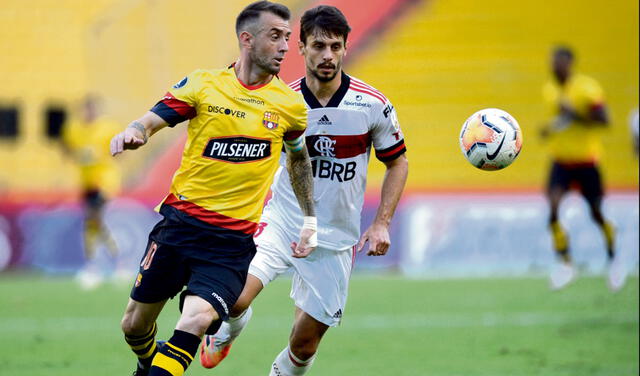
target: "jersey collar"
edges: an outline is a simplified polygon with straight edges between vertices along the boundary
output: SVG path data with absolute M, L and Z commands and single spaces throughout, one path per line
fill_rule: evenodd
M 301 91 L 307 104 L 312 109 L 328 107 L 338 107 L 348 90 L 350 85 L 350 77 L 342 71 L 341 74 L 341 85 L 328 102 L 326 106 L 322 106 L 306 84 L 306 78 L 301 79 Z
M 230 70 L 233 75 L 236 79 L 239 84 L 243 87 L 250 91 L 259 89 L 268 85 L 275 79 L 279 79 L 278 75 L 273 75 L 272 79 L 268 82 L 263 84 L 257 85 L 248 85 L 241 81 L 238 76 L 237 76 L 234 68 L 236 63 L 235 62 L 230 65 L 229 65 L 227 69 Z

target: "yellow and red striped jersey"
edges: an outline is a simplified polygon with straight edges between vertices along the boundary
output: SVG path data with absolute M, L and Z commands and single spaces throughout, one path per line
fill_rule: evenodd
M 599 160 L 603 148 L 601 138 L 602 127 L 592 124 L 579 123 L 574 121 L 565 128 L 552 134 L 549 141 L 550 152 L 556 162 L 571 164 L 593 163 Z M 605 105 L 604 94 L 602 89 L 598 82 L 592 78 L 581 74 L 573 74 L 564 85 L 560 85 L 555 79 L 546 83 L 543 89 L 543 95 L 549 116 L 557 116 L 560 111 L 560 105 L 564 103 L 575 110 L 580 117 L 588 118 L 593 108 Z
M 276 76 L 268 84 L 252 87 L 244 84 L 236 77 L 235 70 L 233 66 L 226 69 L 212 70 L 196 70 L 171 88 L 152 110 L 172 126 L 189 119 L 188 136 L 183 153 L 180 167 L 174 175 L 170 191 L 164 203 L 211 225 L 252 235 L 259 221 L 264 201 L 277 168 L 284 140 L 292 140 L 301 136 L 307 125 L 307 112 L 302 96 L 291 89 Z

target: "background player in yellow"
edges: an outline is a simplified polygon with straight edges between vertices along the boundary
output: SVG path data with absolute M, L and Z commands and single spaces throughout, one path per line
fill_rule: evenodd
M 313 251 L 317 243 L 315 212 L 313 202 L 312 170 L 303 132 L 306 127 L 306 109 L 302 96 L 292 90 L 276 76 L 288 47 L 290 12 L 285 6 L 260 0 L 247 6 L 236 19 L 236 32 L 240 46 L 240 58 L 227 69 L 197 70 L 179 82 L 148 112 L 111 140 L 111 152 L 115 155 L 126 149 L 135 149 L 145 144 L 150 136 L 161 129 L 189 119 L 188 134 L 180 167 L 174 176 L 169 194 L 160 207 L 164 219 L 153 228 L 122 322 L 125 339 L 139 359 L 135 375 L 182 375 L 193 359 L 204 333 L 215 333 L 242 291 L 250 262 L 256 251 L 253 239 L 267 191 L 279 162 L 280 150 L 287 149 L 287 166 L 298 203 L 304 215 L 299 240 L 291 245 L 294 257 L 305 257 Z M 172 337 L 158 349 L 155 338 L 157 318 L 167 300 L 184 288 L 180 296 L 181 315 Z
M 64 152 L 78 165 L 82 198 L 84 202 L 85 217 L 84 226 L 84 248 L 86 264 L 78 274 L 78 280 L 85 289 L 95 287 L 103 278 L 101 267 L 94 262 L 97 250 L 102 244 L 114 258 L 118 253 L 117 247 L 108 230 L 103 220 L 103 210 L 108 198 L 117 193 L 119 188 L 120 178 L 116 163 L 110 155 L 109 150 L 109 141 L 114 132 L 118 129 L 118 124 L 101 115 L 99 98 L 92 95 L 87 95 L 82 102 L 79 116 L 63 126 L 62 145 Z
M 544 99 L 552 119 L 542 130 L 542 135 L 548 142 L 552 159 L 552 165 L 548 183 L 547 192 L 550 208 L 549 226 L 552 233 L 554 248 L 561 261 L 557 268 L 552 272 L 550 282 L 553 289 L 562 288 L 575 279 L 576 273 L 569 251 L 569 238 L 559 221 L 558 212 L 560 203 L 565 194 L 572 188 L 578 188 L 588 203 L 592 218 L 601 229 L 606 241 L 607 254 L 610 262 L 614 260 L 615 230 L 611 223 L 604 218 L 601 207 L 604 192 L 599 167 L 602 150 L 601 132 L 609 121 L 602 88 L 593 78 L 573 72 L 574 55 L 571 49 L 564 47 L 557 47 L 552 53 L 552 65 L 553 79 L 545 84 L 543 91 Z M 620 262 L 611 264 L 609 274 L 609 286 L 615 291 L 623 286 L 626 274 Z

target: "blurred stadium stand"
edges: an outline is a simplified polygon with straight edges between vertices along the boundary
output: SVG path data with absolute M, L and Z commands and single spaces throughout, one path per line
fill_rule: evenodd
M 549 76 L 548 55 L 553 44 L 566 43 L 576 48 L 579 70 L 598 78 L 606 91 L 613 122 L 604 136 L 606 153 L 603 164 L 605 182 L 612 192 L 622 192 L 604 204 L 627 237 L 638 239 L 637 211 L 628 216 L 623 209 L 637 206 L 638 167 L 627 125 L 627 114 L 638 105 L 638 2 L 618 0 L 608 2 L 571 0 L 550 4 L 536 1 L 472 0 L 375 1 L 363 8 L 357 1 L 328 1 L 344 10 L 354 29 L 344 70 L 381 90 L 395 104 L 407 141 L 411 169 L 406 197 L 394 224 L 395 245 L 389 258 L 363 261 L 364 266 L 406 269 L 402 261 L 426 251 L 411 248 L 411 233 L 417 230 L 413 217 L 433 209 L 433 202 L 451 202 L 437 208 L 442 217 L 456 219 L 423 226 L 440 228 L 451 236 L 485 230 L 487 218 L 477 216 L 472 224 L 456 202 L 463 201 L 473 213 L 511 207 L 524 200 L 537 215 L 527 220 L 539 247 L 523 253 L 528 259 L 537 249 L 540 266 L 550 263 L 552 252 L 545 226 L 546 210 L 539 194 L 546 178 L 549 161 L 536 132 L 544 117 L 540 87 Z M 167 88 L 194 69 L 225 66 L 235 58 L 238 48 L 232 33 L 235 16 L 247 2 L 194 0 L 187 3 L 161 0 L 32 1 L 4 0 L 0 9 L 0 83 L 0 110 L 16 118 L 16 137 L 0 137 L 0 270 L 7 265 L 29 265 L 53 271 L 73 270 L 82 256 L 80 234 L 76 168 L 62 154 L 54 138 L 50 137 L 52 116 L 70 116 L 77 101 L 87 92 L 96 92 L 105 99 L 106 112 L 124 126 L 158 101 Z M 179 128 L 158 133 L 149 146 L 120 158 L 127 185 L 122 198 L 111 205 L 108 223 L 124 232 L 115 235 L 119 244 L 131 245 L 131 253 L 140 253 L 155 216 L 150 209 L 168 188 L 171 171 L 176 168 L 185 132 Z M 524 132 L 524 149 L 514 165 L 503 171 L 488 173 L 471 168 L 459 152 L 458 135 L 462 123 L 472 113 L 484 107 L 500 107 L 517 118 Z M 374 160 L 371 169 L 365 218 L 373 215 L 384 168 Z M 289 80 L 303 74 L 296 49 L 297 30 L 296 26 L 283 78 Z M 297 16 L 317 1 L 285 0 Z M 522 228 L 521 219 L 502 219 L 499 226 Z M 445 242 L 445 249 L 461 249 L 465 243 Z M 566 207 L 581 210 L 580 201 L 569 200 Z M 505 250 L 519 242 L 498 242 Z M 597 267 L 605 252 L 593 256 Z M 48 247 L 47 256 L 32 252 Z M 574 224 L 592 233 L 587 224 Z M 486 206 L 486 194 L 494 204 Z M 126 218 L 141 218 L 127 223 Z

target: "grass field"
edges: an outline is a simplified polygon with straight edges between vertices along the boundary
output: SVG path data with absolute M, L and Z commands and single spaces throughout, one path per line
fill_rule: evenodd
M 544 279 L 410 280 L 389 276 L 376 277 L 357 275 L 353 279 L 349 303 L 342 326 L 329 331 L 321 347 L 317 361 L 309 375 L 352 376 L 388 375 L 399 376 L 470 376 L 593 375 L 612 376 L 637 375 L 639 371 L 638 278 L 631 279 L 623 291 L 614 295 L 608 291 L 602 278 L 581 278 L 567 290 L 551 293 Z M 81 291 L 70 278 L 56 278 L 19 274 L 0 274 L 0 375 L 23 376 L 130 375 L 134 366 L 134 359 L 121 337 L 119 322 L 128 293 L 128 287 L 107 285 L 90 292 Z M 205 370 L 195 361 L 186 375 L 254 376 L 267 375 L 270 362 L 286 344 L 293 312 L 288 293 L 290 280 L 284 279 L 273 283 L 256 302 L 253 320 L 238 340 L 229 358 L 216 370 Z M 161 316 L 159 335 L 165 339 L 170 334 L 177 318 L 176 303 L 171 301 Z

